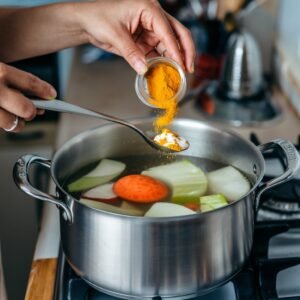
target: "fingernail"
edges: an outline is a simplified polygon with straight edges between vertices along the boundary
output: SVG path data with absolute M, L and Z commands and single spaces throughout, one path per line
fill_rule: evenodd
M 143 61 L 139 60 L 135 63 L 135 68 L 138 74 L 142 75 L 146 73 L 148 69 L 146 64 Z
M 57 92 L 56 91 L 51 85 L 50 88 L 50 93 L 49 97 L 47 97 L 48 100 L 52 100 L 53 99 L 57 96 Z

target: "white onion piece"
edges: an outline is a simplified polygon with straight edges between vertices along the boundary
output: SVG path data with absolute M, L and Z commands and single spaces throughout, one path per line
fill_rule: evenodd
M 152 205 L 145 215 L 145 217 L 171 217 L 187 215 L 196 214 L 196 212 L 192 210 L 181 205 L 170 203 L 163 202 L 159 202 Z
M 108 202 L 116 200 L 118 197 L 114 192 L 112 188 L 114 183 L 107 183 L 94 188 L 90 190 L 89 190 L 83 194 L 82 193 L 82 198 L 90 199 L 93 200 L 106 201 Z
M 77 180 L 68 185 L 69 192 L 76 192 L 86 190 L 108 182 L 112 180 L 121 174 L 124 170 L 126 166 L 124 163 L 118 161 L 107 159 L 102 159 L 98 165 L 90 172 Z
M 208 194 L 222 194 L 230 201 L 235 201 L 241 198 L 246 195 L 249 191 L 251 187 L 249 181 L 245 177 L 245 176 L 232 166 L 228 166 L 208 173 L 207 175 L 208 181 Z

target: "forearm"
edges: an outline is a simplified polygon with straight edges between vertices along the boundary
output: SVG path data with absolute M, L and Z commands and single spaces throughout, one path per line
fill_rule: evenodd
M 87 38 L 78 21 L 77 15 L 79 3 L 64 3 L 38 7 L 26 8 L 0 8 L 0 61 L 5 62 L 9 62 L 49 53 L 62 49 L 82 44 L 88 42 Z

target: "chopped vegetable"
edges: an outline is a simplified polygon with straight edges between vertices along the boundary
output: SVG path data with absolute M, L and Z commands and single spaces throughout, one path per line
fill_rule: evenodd
M 152 204 L 151 203 L 147 204 L 139 203 L 135 203 L 127 201 L 125 201 L 125 200 L 121 202 L 120 208 L 125 209 L 125 210 L 136 211 L 137 214 L 144 216 L 144 214 L 148 211 Z
M 98 209 L 103 211 L 115 213 L 124 215 L 135 216 L 143 216 L 144 214 L 144 210 L 140 209 L 126 208 L 120 207 L 105 203 L 97 201 L 85 199 L 83 199 L 81 197 L 80 202 L 92 208 Z
M 145 215 L 145 217 L 172 217 L 179 216 L 197 214 L 194 211 L 181 205 L 176 204 L 172 203 L 160 202 L 152 205 Z
M 154 178 L 143 175 L 137 174 L 135 175 L 130 175 L 123 177 L 116 182 L 113 187 L 113 191 L 120 197 L 129 201 L 144 203 L 150 203 L 160 201 L 166 199 L 169 194 L 169 188 L 162 182 Z
M 243 174 L 233 167 L 229 166 L 208 173 L 208 187 L 209 193 L 214 194 L 222 194 L 230 201 L 235 201 L 241 198 L 248 193 L 250 189 L 250 185 L 249 181 L 245 178 Z
M 179 204 L 183 204 L 191 202 L 199 204 L 199 197 L 205 194 L 207 189 L 207 179 L 203 171 L 199 168 L 187 160 L 182 160 L 182 161 L 170 163 L 170 164 L 154 167 L 151 168 L 142 172 L 142 174 L 150 176 L 156 178 L 165 182 L 171 186 L 173 192 L 171 201 Z
M 190 203 L 185 203 L 184 206 L 192 210 L 197 212 L 198 211 L 200 210 L 200 205 L 199 203 L 195 203 L 189 202 Z
M 219 194 L 215 195 L 211 195 L 205 196 L 200 197 L 200 201 L 201 211 L 202 212 L 210 211 L 218 208 L 221 207 L 228 205 L 228 203 L 226 199 L 223 195 Z
M 126 166 L 124 163 L 108 159 L 102 159 L 100 163 L 90 172 L 84 176 L 75 181 L 68 185 L 69 192 L 76 192 L 86 190 L 108 182 L 120 175 L 124 170 Z
M 87 199 L 101 201 L 109 203 L 114 203 L 118 200 L 118 196 L 114 193 L 113 188 L 113 183 L 109 183 L 101 185 L 89 190 L 86 192 L 82 194 L 82 198 L 86 198 Z

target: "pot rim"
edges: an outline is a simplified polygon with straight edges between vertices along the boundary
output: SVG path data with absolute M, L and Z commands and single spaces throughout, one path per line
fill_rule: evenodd
M 50 170 L 52 179 L 56 186 L 56 190 L 73 199 L 77 203 L 87 209 L 93 210 L 105 215 L 132 219 L 139 220 L 143 222 L 164 221 L 162 222 L 177 221 L 189 221 L 198 218 L 200 219 L 203 214 L 208 214 L 227 209 L 243 200 L 255 191 L 262 180 L 265 172 L 265 161 L 260 149 L 252 143 L 237 133 L 231 130 L 224 130 L 218 125 L 212 125 L 196 119 L 188 118 L 177 118 L 172 122 L 176 124 L 185 123 L 195 123 L 204 127 L 220 132 L 226 133 L 235 137 L 243 140 L 257 155 L 261 164 L 261 172 L 255 183 L 251 188 L 248 193 L 241 198 L 228 204 L 228 205 L 210 211 L 187 215 L 171 217 L 153 217 L 137 216 L 123 215 L 90 207 L 82 203 L 77 199 L 75 198 L 64 189 L 58 181 L 54 173 L 53 163 L 57 160 L 60 154 L 68 145 L 80 140 L 88 134 L 103 128 L 109 127 L 113 128 L 121 127 L 124 125 L 107 123 L 88 129 L 74 136 L 68 140 L 60 147 L 55 152 L 53 156 Z M 153 118 L 145 117 L 142 118 L 127 119 L 136 125 L 146 122 L 144 121 L 153 121 Z

